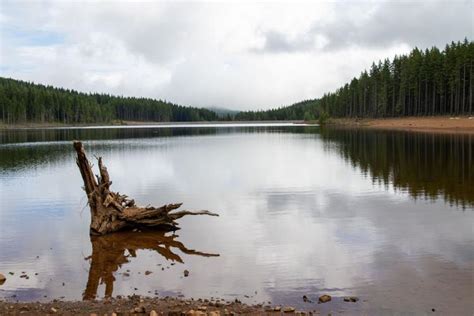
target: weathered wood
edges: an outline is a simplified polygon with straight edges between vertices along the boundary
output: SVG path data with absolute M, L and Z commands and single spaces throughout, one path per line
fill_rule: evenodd
M 206 210 L 198 211 L 179 211 L 172 213 L 172 211 L 180 207 L 182 203 L 169 204 L 158 207 L 139 207 L 135 205 L 135 201 L 127 196 L 111 191 L 110 188 L 112 182 L 106 167 L 101 157 L 98 158 L 99 175 L 94 176 L 91 165 L 87 158 L 85 151 L 81 142 L 75 140 L 74 147 L 77 153 L 77 157 L 76 161 L 84 183 L 84 189 L 86 193 L 91 212 L 91 216 L 90 233 L 96 235 L 102 235 L 120 230 L 125 228 L 146 226 L 151 227 L 163 228 L 169 230 L 174 230 L 178 229 L 176 220 L 186 215 L 202 215 L 219 216 Z

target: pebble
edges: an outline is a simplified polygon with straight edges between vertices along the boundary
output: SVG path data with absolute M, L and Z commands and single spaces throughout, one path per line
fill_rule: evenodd
M 53 307 L 52 306 L 50 310 L 52 314 L 53 313 L 57 313 L 59 311 L 55 308 Z
M 186 315 L 187 316 L 204 316 L 207 314 L 201 311 L 197 311 L 191 310 L 187 312 Z
M 278 312 L 281 311 L 281 307 L 280 306 L 276 306 L 276 308 L 275 306 L 273 310 Z
M 319 302 L 324 303 L 331 301 L 331 299 L 332 299 L 330 295 L 325 295 L 327 294 L 320 296 L 319 298 Z
M 6 277 L 2 274 L 0 272 L 0 285 L 4 283 L 6 281 Z
M 293 313 L 295 312 L 295 308 L 290 306 L 286 306 L 288 307 L 284 307 L 283 310 L 284 313 Z
M 184 272 L 183 272 L 185 277 L 188 277 L 189 275 L 189 271 L 188 270 L 184 270 Z
M 154 310 L 152 310 L 149 315 L 150 316 L 158 316 L 158 313 Z
M 360 299 L 359 298 L 354 296 L 349 296 L 351 297 L 344 297 L 344 301 L 347 302 L 356 302 Z
M 145 275 L 148 275 L 152 273 L 152 271 L 147 271 L 149 270 L 145 271 Z
M 133 310 L 133 312 L 138 313 L 146 313 L 146 310 L 144 306 L 138 306 L 140 307 L 135 307 Z

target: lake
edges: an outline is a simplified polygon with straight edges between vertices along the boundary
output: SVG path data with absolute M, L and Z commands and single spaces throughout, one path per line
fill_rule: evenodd
M 196 125 L 98 128 L 76 128 L 0 131 L 0 272 L 8 277 L 0 289 L 0 297 L 24 301 L 60 299 L 76 300 L 135 294 L 203 298 L 218 297 L 252 303 L 290 304 L 299 308 L 356 313 L 431 313 L 432 308 L 447 314 L 471 314 L 474 309 L 474 134 L 438 134 L 352 129 L 334 129 L 286 124 L 235 125 L 229 126 Z M 220 217 L 197 216 L 182 218 L 177 233 L 128 232 L 93 238 L 89 236 L 90 215 L 72 144 L 73 139 L 82 139 L 90 157 L 102 156 L 113 181 L 112 189 L 133 197 L 141 206 L 183 202 L 183 209 L 216 211 Z M 303 294 L 313 300 L 324 293 L 333 296 L 334 303 L 320 304 L 302 302 Z M 359 296 L 359 303 L 340 303 L 345 295 Z M 29 278 L 20 278 L 23 271 Z

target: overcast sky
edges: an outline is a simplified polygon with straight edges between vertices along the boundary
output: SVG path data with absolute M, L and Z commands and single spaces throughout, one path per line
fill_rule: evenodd
M 105 92 L 117 95 L 154 97 L 185 105 L 224 107 L 234 109 L 264 109 L 293 103 L 304 99 L 315 98 L 334 90 L 371 65 L 372 61 L 408 52 L 414 47 L 426 48 L 434 45 L 443 48 L 447 42 L 473 38 L 474 1 L 349 1 L 297 3 L 293 2 L 167 2 L 145 1 L 8 1 L 0 0 L 0 76 L 65 87 L 87 92 Z

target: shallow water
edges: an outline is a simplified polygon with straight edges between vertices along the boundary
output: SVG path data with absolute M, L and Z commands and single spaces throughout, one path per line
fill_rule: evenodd
M 57 129 L 0 131 L 0 271 L 9 278 L 0 288 L 0 297 L 22 300 L 78 299 L 133 294 L 236 298 L 249 303 L 270 301 L 275 304 L 291 304 L 303 308 L 311 307 L 301 299 L 304 294 L 313 299 L 322 294 L 332 294 L 334 304 L 314 304 L 314 309 L 341 311 L 383 313 L 401 312 L 430 313 L 432 308 L 445 313 L 468 314 L 472 312 L 474 257 L 474 136 L 458 134 L 452 135 L 360 130 L 325 130 L 309 126 L 215 126 L 84 129 Z M 89 212 L 71 144 L 72 139 L 83 139 L 88 153 L 103 157 L 113 181 L 112 189 L 130 195 L 140 204 L 160 205 L 172 202 L 184 202 L 183 207 L 191 210 L 206 209 L 220 213 L 220 217 L 192 217 L 180 219 L 181 230 L 175 234 L 148 233 L 144 236 L 133 232 L 92 239 L 88 235 Z M 337 303 L 348 294 L 362 298 L 358 303 Z M 183 270 L 189 270 L 189 277 L 183 277 Z M 19 277 L 25 271 L 29 279 Z

